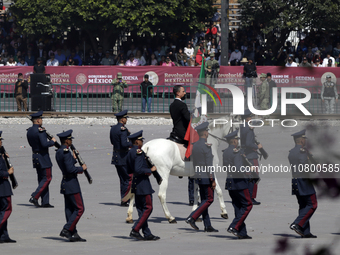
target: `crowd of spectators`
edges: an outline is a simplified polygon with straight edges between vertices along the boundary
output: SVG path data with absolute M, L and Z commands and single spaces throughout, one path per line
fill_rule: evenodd
M 263 35 L 254 33 L 251 29 L 243 29 L 245 30 L 232 31 L 229 36 L 229 65 L 235 66 L 244 64 L 246 59 L 251 59 L 255 61 L 256 65 L 261 66 L 312 67 L 340 67 L 340 32 L 330 33 L 326 31 L 318 31 L 312 30 L 300 33 L 299 35 L 300 39 L 295 47 L 290 41 L 286 41 L 284 45 L 276 51 L 271 48 L 272 46 L 276 45 L 277 38 L 275 37 L 269 42 L 265 43 Z
M 141 66 L 148 65 L 173 66 L 196 66 L 201 64 L 202 60 L 202 54 L 208 56 L 211 52 L 216 53 L 214 58 L 218 59 L 220 50 L 220 28 L 219 23 L 211 23 L 210 27 L 194 34 L 169 34 L 161 36 L 130 37 L 120 46 L 114 52 L 113 45 L 104 49 L 100 44 L 95 47 L 91 47 L 89 42 L 86 42 L 86 50 L 78 45 L 74 45 L 72 40 L 65 40 L 59 39 L 53 36 L 28 37 L 19 33 L 16 24 L 15 19 L 8 11 L 6 15 L 2 15 L 0 19 L 0 66 L 34 66 L 39 58 L 45 66 L 100 65 Z
M 105 48 L 100 45 L 91 48 L 89 41 L 85 43 L 85 47 L 74 44 L 74 40 L 67 40 L 59 39 L 55 36 L 28 37 L 19 33 L 14 16 L 8 12 L 0 17 L 0 65 L 13 66 L 34 66 L 39 58 L 45 66 L 101 65 L 140 66 L 148 65 L 173 66 L 201 66 L 203 53 L 208 61 L 211 53 L 215 53 L 214 58 L 219 60 L 221 49 L 221 34 L 220 21 L 212 22 L 204 29 L 195 33 L 181 34 L 168 34 L 160 36 L 131 36 L 118 47 L 114 49 L 113 45 Z M 278 39 L 274 36 L 270 43 L 265 41 L 263 35 L 255 33 L 253 29 L 247 28 L 229 31 L 229 65 L 233 66 L 242 65 L 245 59 L 252 59 L 257 66 L 285 66 L 292 67 L 296 66 L 335 67 L 340 67 L 340 31 L 332 34 L 322 31 L 309 31 L 301 34 L 299 43 L 295 47 L 289 40 L 277 52 L 270 48 Z

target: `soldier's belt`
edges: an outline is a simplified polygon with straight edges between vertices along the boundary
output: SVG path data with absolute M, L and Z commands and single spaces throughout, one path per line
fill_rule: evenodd
M 39 154 L 46 153 L 49 151 L 32 151 L 33 154 Z
M 65 179 L 78 177 L 77 176 L 77 174 L 69 174 L 67 175 L 63 175 L 64 180 Z

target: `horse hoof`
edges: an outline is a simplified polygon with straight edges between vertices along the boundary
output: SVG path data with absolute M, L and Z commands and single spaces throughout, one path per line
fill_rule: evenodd
M 195 221 L 198 222 L 202 222 L 202 220 L 203 219 L 199 218 Z
M 126 223 L 132 224 L 134 222 L 133 219 L 126 219 Z
M 221 217 L 225 219 L 228 219 L 228 214 L 226 212 L 225 214 L 221 214 Z
M 176 219 L 171 219 L 173 220 L 168 220 L 170 224 L 177 224 L 177 223 Z

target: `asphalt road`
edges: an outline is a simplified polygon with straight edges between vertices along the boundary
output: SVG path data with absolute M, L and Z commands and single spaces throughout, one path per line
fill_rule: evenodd
M 136 241 L 128 237 L 132 225 L 125 223 L 127 209 L 120 207 L 119 182 L 115 167 L 110 164 L 112 148 L 109 141 L 109 125 L 44 125 L 52 135 L 68 129 L 73 129 L 74 143 L 85 161 L 94 181 L 92 185 L 88 184 L 85 176 L 79 175 L 85 206 L 85 212 L 77 226 L 80 235 L 88 241 L 84 243 L 71 243 L 58 236 L 65 222 L 63 196 L 59 193 L 61 173 L 55 161 L 55 151 L 51 147 L 50 152 L 53 165 L 53 177 L 50 187 L 50 202 L 56 207 L 52 209 L 36 208 L 28 202 L 30 195 L 37 187 L 36 175 L 31 162 L 31 150 L 26 139 L 26 125 L 4 125 L 0 123 L 4 139 L 3 143 L 12 160 L 19 186 L 14 192 L 13 201 L 13 210 L 8 226 L 10 237 L 17 240 L 17 244 L 0 244 L 1 254 L 21 254 L 30 255 L 47 254 L 51 255 L 70 254 L 226 254 L 273 254 L 278 240 L 287 237 L 292 249 L 286 254 L 303 254 L 307 249 L 314 251 L 322 245 L 327 245 L 337 254 L 340 231 L 339 214 L 339 199 L 319 198 L 318 208 L 311 221 L 311 232 L 319 237 L 311 240 L 299 238 L 296 233 L 290 230 L 289 226 L 297 216 L 298 206 L 295 196 L 291 196 L 291 185 L 290 174 L 277 175 L 273 174 L 263 175 L 259 187 L 257 200 L 263 203 L 254 207 L 246 221 L 248 232 L 253 240 L 238 240 L 226 231 L 232 219 L 225 220 L 220 217 L 220 210 L 216 199 L 209 209 L 212 225 L 220 232 L 212 234 L 204 233 L 203 223 L 198 223 L 200 231 L 196 232 L 184 221 L 191 211 L 188 202 L 186 178 L 171 177 L 167 195 L 169 211 L 177 218 L 178 224 L 169 224 L 164 216 L 157 194 L 153 196 L 154 208 L 149 221 L 149 226 L 153 234 L 160 236 L 161 240 L 154 242 Z M 256 129 L 256 133 L 269 153 L 269 160 L 260 162 L 273 165 L 288 164 L 288 152 L 294 145 L 290 134 L 303 128 L 299 126 L 294 128 L 277 128 L 265 127 Z M 143 129 L 146 141 L 156 138 L 168 136 L 172 126 L 146 126 L 128 125 L 129 130 L 133 132 Z M 234 216 L 230 198 L 224 187 L 226 174 L 220 173 L 217 177 L 222 188 L 230 219 Z M 339 127 L 330 127 L 330 134 L 337 134 Z M 156 193 L 158 188 L 154 178 L 150 178 Z M 219 151 L 225 148 L 227 144 L 221 144 Z M 134 211 L 133 218 L 137 217 L 138 212 Z

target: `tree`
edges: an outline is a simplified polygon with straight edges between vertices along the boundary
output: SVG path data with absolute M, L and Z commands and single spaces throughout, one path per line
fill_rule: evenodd
M 239 0 L 242 15 L 241 18 L 242 25 L 247 27 L 252 26 L 258 34 L 261 32 L 265 34 L 268 41 L 271 43 L 273 42 L 274 31 L 279 33 L 279 41 L 270 46 L 276 51 L 283 45 L 287 39 L 291 31 L 296 31 L 313 28 L 316 29 L 339 30 L 340 26 L 340 0 L 267 0 L 258 0 L 254 1 L 244 0 Z
M 14 0 L 14 5 L 12 10 L 18 21 L 19 28 L 23 33 L 30 34 L 56 34 L 61 36 L 63 31 L 67 31 L 73 28 L 79 28 L 87 34 L 95 49 L 97 45 L 96 37 L 99 41 L 105 48 L 113 44 L 121 32 L 157 33 L 162 32 L 191 32 L 202 28 L 205 22 L 208 18 L 213 16 L 214 10 L 212 6 L 212 0 L 107 0 L 79 0 L 75 1 L 59 0 L 50 1 L 42 0 L 30 1 L 32 0 Z

